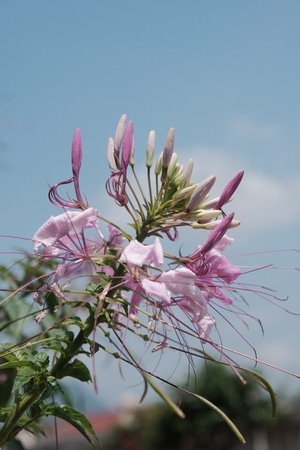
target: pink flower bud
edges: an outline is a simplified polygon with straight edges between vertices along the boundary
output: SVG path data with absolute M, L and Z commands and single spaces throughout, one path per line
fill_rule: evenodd
M 133 138 L 133 123 L 134 122 L 130 121 L 127 126 L 125 132 L 122 144 L 122 169 L 126 170 L 129 164 L 132 152 Z
M 238 187 L 242 179 L 244 174 L 244 170 L 241 170 L 228 182 L 220 196 L 218 202 L 215 207 L 215 209 L 221 209 L 223 205 L 227 203 L 230 199 Z
M 74 133 L 72 144 L 72 152 L 71 156 L 72 166 L 73 175 L 78 178 L 80 170 L 82 158 L 82 146 L 81 133 L 79 128 L 77 128 Z
M 166 169 L 167 169 L 172 157 L 174 146 L 175 132 L 175 128 L 171 128 L 168 133 L 163 151 L 162 162 L 162 167 Z
M 234 213 L 231 213 L 224 218 L 215 229 L 210 232 L 207 240 L 203 245 L 200 250 L 202 254 L 206 253 L 216 246 L 215 245 L 221 240 L 221 239 L 225 234 L 229 228 L 234 216 Z

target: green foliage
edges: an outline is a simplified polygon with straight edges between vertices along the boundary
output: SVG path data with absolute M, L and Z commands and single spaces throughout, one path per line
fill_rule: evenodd
M 94 446 L 94 443 L 92 439 L 93 437 L 96 442 L 98 440 L 97 436 L 90 422 L 84 415 L 67 405 L 60 405 L 52 404 L 47 406 L 44 410 L 44 415 L 47 416 L 49 415 L 57 417 L 64 420 L 74 426 L 90 443 L 90 444 Z
M 83 348 L 84 343 L 89 343 L 89 332 L 85 335 L 87 325 L 80 317 L 66 315 L 66 307 L 62 306 L 58 308 L 60 301 L 51 293 L 47 294 L 45 307 L 49 311 L 46 320 L 40 325 L 34 323 L 33 318 L 39 311 L 32 303 L 31 291 L 25 293 L 19 288 L 31 282 L 30 286 L 34 291 L 37 277 L 42 277 L 45 272 L 49 268 L 47 264 L 43 267 L 36 264 L 32 258 L 28 258 L 27 262 L 23 261 L 18 266 L 17 275 L 3 267 L 2 287 L 7 291 L 15 292 L 12 296 L 3 298 L 1 305 L 1 312 L 4 319 L 2 323 L 2 337 L 6 342 L 0 345 L 0 421 L 3 425 L 0 431 L 0 448 L 8 442 L 8 449 L 16 450 L 23 449 L 22 444 L 14 437 L 23 429 L 35 434 L 44 433 L 39 424 L 41 418 L 52 415 L 60 418 L 70 423 L 82 433 L 91 444 L 96 435 L 91 425 L 84 415 L 67 405 L 59 405 L 54 401 L 58 395 L 64 396 L 62 387 L 57 381 L 68 376 L 83 382 L 88 382 L 92 379 L 88 368 L 75 356 L 81 353 L 88 353 Z M 91 320 L 94 321 L 94 313 L 91 309 Z M 75 329 L 79 330 L 76 340 Z

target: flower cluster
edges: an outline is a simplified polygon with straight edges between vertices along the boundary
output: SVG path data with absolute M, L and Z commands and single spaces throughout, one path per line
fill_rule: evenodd
M 241 269 L 231 263 L 224 253 L 225 248 L 234 240 L 227 235 L 228 230 L 239 225 L 232 212 L 226 209 L 243 177 L 243 171 L 238 172 L 227 184 L 218 197 L 208 198 L 217 178 L 214 174 L 199 183 L 192 181 L 193 161 L 181 164 L 174 150 L 175 129 L 170 128 L 162 151 L 155 157 L 155 131 L 150 131 L 146 146 L 145 176 L 140 177 L 141 167 L 135 163 L 133 124 L 124 114 L 118 123 L 114 138 L 108 138 L 107 156 L 110 172 L 104 185 L 108 195 L 119 207 L 122 212 L 112 220 L 95 207 L 89 205 L 80 185 L 80 172 L 82 160 L 82 146 L 80 129 L 75 130 L 71 152 L 72 176 L 54 185 L 49 191 L 49 201 L 63 209 L 61 214 L 51 217 L 37 230 L 32 239 L 34 254 L 25 254 L 14 270 L 2 266 L 2 291 L 10 293 L 1 298 L 2 330 L 4 336 L 11 336 L 11 341 L 0 345 L 0 369 L 6 377 L 1 386 L 1 407 L 0 448 L 12 441 L 22 428 L 34 433 L 43 431 L 38 422 L 43 417 L 53 416 L 67 421 L 74 426 L 92 443 L 98 437 L 86 417 L 69 406 L 56 401 L 56 393 L 63 394 L 59 381 L 68 376 L 85 383 L 93 380 L 97 391 L 96 369 L 93 365 L 93 375 L 82 360 L 81 355 L 93 357 L 99 349 L 135 368 L 143 378 L 145 395 L 149 385 L 168 404 L 179 417 L 184 418 L 184 413 L 153 380 L 156 378 L 175 387 L 170 381 L 146 368 L 136 346 L 137 340 L 157 354 L 153 358 L 159 361 L 164 349 L 169 348 L 185 355 L 192 369 L 194 356 L 227 364 L 243 382 L 247 373 L 270 393 L 274 413 L 276 404 L 273 390 L 263 377 L 250 369 L 241 368 L 231 356 L 235 351 L 224 346 L 218 323 L 220 317 L 248 343 L 229 316 L 236 313 L 243 323 L 245 315 L 255 319 L 239 307 L 245 290 L 251 291 L 264 298 L 277 298 L 263 287 L 243 285 L 240 281 Z M 206 398 L 180 386 L 175 386 L 180 390 L 207 404 L 223 418 L 241 441 L 246 441 L 229 418 Z M 196 249 L 183 253 L 185 247 L 177 243 L 183 229 L 190 230 L 197 241 Z M 66 197 L 59 191 L 70 183 L 76 195 Z M 206 351 L 208 346 L 219 353 L 217 359 Z M 126 338 L 130 333 L 134 340 L 133 351 Z M 254 349 L 254 357 L 243 355 L 258 362 Z M 32 327 L 32 314 L 38 324 Z M 32 293 L 35 304 L 32 309 Z
M 184 327 L 194 332 L 201 342 L 210 342 L 210 332 L 216 321 L 209 308 L 215 301 L 229 306 L 233 302 L 228 293 L 232 291 L 231 285 L 241 274 L 239 267 L 232 265 L 221 252 L 233 240 L 226 235 L 228 229 L 239 225 L 233 213 L 225 214 L 223 208 L 231 199 L 243 176 L 242 170 L 231 179 L 218 197 L 209 200 L 208 195 L 217 178 L 213 175 L 198 184 L 191 181 L 193 165 L 192 159 L 184 166 L 178 162 L 178 157 L 174 150 L 175 129 L 170 129 L 163 149 L 154 163 L 155 133 L 150 131 L 146 147 L 146 187 L 139 179 L 135 170 L 133 124 L 124 114 L 118 123 L 114 138 L 108 138 L 107 157 L 111 173 L 106 182 L 107 193 L 122 208 L 127 212 L 131 226 L 134 231 L 133 236 L 104 217 L 94 208 L 89 206 L 81 192 L 79 179 L 82 156 L 82 146 L 80 130 L 75 131 L 72 146 L 72 177 L 53 186 L 49 192 L 49 198 L 53 204 L 67 209 L 64 213 L 50 219 L 33 235 L 34 249 L 41 261 L 56 261 L 55 267 L 35 294 L 34 299 L 38 304 L 43 305 L 43 298 L 50 290 L 67 303 L 73 280 L 84 279 L 84 290 L 91 300 L 101 301 L 99 308 L 105 309 L 111 320 L 110 325 L 116 330 L 132 321 L 136 328 L 143 326 L 148 330 L 149 340 L 155 343 L 153 351 L 168 346 L 168 332 L 173 330 L 183 343 Z M 206 239 L 191 254 L 174 256 L 162 248 L 163 236 L 172 241 L 178 240 L 181 227 L 209 230 Z M 61 186 L 69 183 L 74 185 L 75 198 L 63 198 L 58 192 Z M 102 222 L 108 224 L 108 238 L 104 237 L 98 225 Z M 37 320 L 43 320 L 46 311 L 42 311 Z M 182 319 L 182 312 L 186 320 L 184 325 Z

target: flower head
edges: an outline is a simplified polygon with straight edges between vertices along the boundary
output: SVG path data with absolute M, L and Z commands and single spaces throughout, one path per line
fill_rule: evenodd
M 71 210 L 50 219 L 37 231 L 33 238 L 38 256 L 46 261 L 52 258 L 57 260 L 56 268 L 51 272 L 52 282 L 46 285 L 61 298 L 65 295 L 62 283 L 71 276 L 93 280 L 89 291 L 92 296 L 102 292 L 102 298 L 109 307 L 115 330 L 120 328 L 124 315 L 136 325 L 151 329 L 155 351 L 168 346 L 168 330 L 175 332 L 181 342 L 185 342 L 184 332 L 193 329 L 200 341 L 210 342 L 210 333 L 215 324 L 214 312 L 218 305 L 231 305 L 233 300 L 230 294 L 232 285 L 241 273 L 240 268 L 231 264 L 222 252 L 231 239 L 226 234 L 229 229 L 239 224 L 234 218 L 234 212 L 226 215 L 222 208 L 231 198 L 242 178 L 243 172 L 239 172 L 227 185 L 219 197 L 209 201 L 208 197 L 217 177 L 212 175 L 197 183 L 192 181 L 193 160 L 183 166 L 174 150 L 175 129 L 170 128 L 163 150 L 154 164 L 155 146 L 155 131 L 150 131 L 146 147 L 146 184 L 138 178 L 133 157 L 134 146 L 133 123 L 124 114 L 118 123 L 114 137 L 108 139 L 107 150 L 108 164 L 111 172 L 106 181 L 106 191 L 128 215 L 134 234 L 130 235 L 99 215 L 96 209 L 87 207 L 82 199 L 79 186 L 79 175 L 82 158 L 82 143 L 79 129 L 75 130 L 72 146 L 72 178 L 51 188 L 49 195 L 53 203 L 81 210 L 76 212 Z M 210 230 L 206 240 L 194 251 L 185 257 L 173 255 L 163 250 L 162 238 L 166 236 L 172 241 L 179 239 L 181 227 L 201 228 Z M 57 194 L 58 187 L 69 182 L 74 184 L 76 200 L 65 200 Z M 109 224 L 110 236 L 106 241 L 97 225 L 100 219 Z M 44 294 L 42 286 L 35 299 L 40 303 Z M 165 267 L 166 257 L 173 264 L 177 264 L 175 268 Z M 181 313 L 184 317 L 184 326 L 179 318 Z M 155 342 L 155 335 L 163 337 Z M 162 326 L 164 330 L 161 336 L 159 330 Z M 152 236 L 154 241 L 145 243 Z M 89 237 L 91 230 L 95 236 Z

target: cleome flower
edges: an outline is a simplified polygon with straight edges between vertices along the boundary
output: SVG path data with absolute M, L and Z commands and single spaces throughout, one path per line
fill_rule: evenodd
M 181 342 L 185 342 L 184 332 L 192 329 L 201 342 L 209 342 L 211 329 L 216 325 L 213 313 L 219 302 L 228 305 L 232 303 L 229 286 L 242 274 L 239 268 L 231 264 L 221 252 L 231 240 L 226 234 L 229 229 L 238 225 L 233 213 L 226 215 L 223 208 L 230 201 L 243 176 L 242 170 L 228 182 L 220 196 L 209 201 L 208 197 L 217 177 L 213 175 L 198 183 L 191 182 L 193 165 L 192 159 L 184 166 L 178 162 L 178 155 L 174 152 L 175 132 L 174 127 L 169 130 L 163 149 L 154 164 L 155 142 L 155 131 L 150 131 L 146 148 L 146 183 L 139 180 L 135 169 L 133 124 L 124 114 L 118 123 L 114 138 L 110 137 L 107 146 L 107 160 L 111 172 L 106 182 L 107 193 L 127 213 L 133 233 L 129 234 L 108 219 L 101 216 L 95 208 L 88 206 L 81 193 L 79 185 L 79 175 L 82 157 L 82 142 L 79 128 L 75 131 L 72 144 L 72 178 L 54 185 L 49 192 L 49 198 L 56 206 L 71 208 L 56 217 L 50 217 L 33 236 L 34 250 L 41 261 L 56 261 L 55 269 L 49 274 L 47 280 L 35 294 L 34 299 L 41 306 L 43 296 L 50 290 L 60 298 L 67 300 L 65 285 L 72 291 L 71 281 L 81 279 L 86 285 L 82 287 L 96 301 L 102 291 L 101 306 L 110 316 L 110 326 L 116 331 L 128 326 L 128 320 L 133 322 L 135 326 L 150 329 L 155 351 L 168 346 L 168 334 L 175 332 Z M 210 230 L 207 240 L 189 255 L 182 257 L 163 252 L 163 237 L 167 236 L 172 241 L 179 239 L 181 227 Z M 73 183 L 76 199 L 65 199 L 58 194 L 58 188 L 67 183 Z M 100 228 L 101 221 L 109 225 L 109 237 L 105 240 Z M 166 260 L 176 265 L 174 269 L 166 265 Z M 148 242 L 150 237 L 154 237 L 153 243 Z M 121 324 L 125 316 L 127 323 Z M 39 320 L 44 319 L 41 313 Z
M 155 132 L 151 129 L 146 144 L 145 176 L 138 176 L 141 168 L 136 169 L 133 124 L 124 114 L 119 120 L 114 136 L 108 139 L 106 155 L 110 172 L 104 185 L 109 198 L 121 208 L 120 217 L 104 217 L 95 206 L 90 206 L 81 191 L 79 180 L 82 161 L 82 143 L 80 129 L 75 130 L 71 150 L 72 177 L 53 185 L 49 191 L 48 197 L 53 204 L 63 209 L 63 213 L 51 217 L 37 230 L 32 239 L 34 255 L 25 254 L 16 271 L 4 270 L 2 275 L 3 291 L 10 293 L 1 300 L 4 336 L 13 332 L 14 344 L 4 344 L 1 351 L 2 369 L 12 370 L 11 401 L 3 408 L 0 447 L 10 441 L 23 429 L 36 432 L 41 430 L 38 423 L 41 417 L 50 415 L 70 421 L 92 444 L 89 434 L 96 439 L 96 435 L 87 419 L 67 405 L 58 405 L 62 392 L 59 381 L 66 376 L 85 382 L 92 381 L 97 392 L 96 370 L 93 363 L 93 378 L 80 356 L 84 355 L 93 358 L 99 350 L 137 369 L 144 382 L 144 396 L 149 385 L 183 419 L 184 413 L 154 382 L 155 378 L 174 386 L 169 380 L 148 369 L 143 362 L 144 347 L 158 353 L 158 362 L 167 349 L 184 355 L 193 372 L 193 358 L 198 357 L 229 365 L 243 383 L 245 371 L 270 393 L 274 410 L 274 394 L 268 383 L 252 370 L 242 369 L 231 355 L 239 353 L 224 346 L 219 320 L 223 320 L 254 352 L 254 356 L 241 355 L 258 362 L 254 349 L 235 325 L 236 318 L 244 324 L 245 318 L 257 319 L 241 309 L 240 302 L 247 290 L 269 300 L 278 298 L 262 286 L 241 284 L 241 268 L 232 264 L 223 252 L 234 240 L 228 236 L 229 230 L 239 225 L 234 213 L 225 211 L 245 173 L 240 171 L 227 183 L 219 196 L 208 198 L 217 180 L 213 173 L 197 183 L 192 180 L 193 161 L 189 160 L 186 165 L 180 163 L 175 149 L 175 128 L 170 128 L 162 150 L 155 159 Z M 180 239 L 182 228 L 188 228 L 196 243 L 193 251 L 184 255 L 181 250 L 172 250 L 175 241 Z M 209 405 L 226 421 L 243 443 L 244 438 L 226 415 L 202 396 L 178 386 L 180 390 Z M 24 311 L 16 317 L 8 299 L 31 299 L 31 294 L 36 305 L 28 314 L 28 304 L 17 304 L 16 311 Z M 37 333 L 29 328 L 29 338 L 22 332 L 19 337 L 19 322 L 32 324 L 32 313 L 40 327 Z M 75 198 L 62 196 L 60 190 L 63 185 L 72 185 Z M 123 229 L 123 218 L 127 214 L 130 231 Z M 129 332 L 134 340 L 132 351 L 127 338 Z M 207 347 L 212 348 L 213 355 L 207 354 Z M 101 232 L 105 223 L 107 237 Z
M 109 230 L 110 235 L 108 241 L 105 240 L 98 226 L 98 211 L 93 208 L 89 208 L 82 211 L 68 211 L 55 217 L 51 216 L 37 231 L 32 239 L 34 243 L 34 249 L 39 259 L 43 261 L 53 260 L 57 261 L 56 268 L 49 274 L 47 283 L 42 284 L 39 290 L 34 294 L 34 300 L 41 305 L 41 297 L 50 290 L 63 299 L 67 299 L 61 288 L 61 283 L 65 282 L 70 283 L 70 277 L 75 278 L 81 276 L 89 278 L 96 270 L 100 271 L 105 255 L 106 260 L 110 257 L 107 255 L 108 247 L 113 250 L 124 240 L 119 235 L 118 230 L 110 225 Z M 108 275 L 113 272 L 112 267 L 105 265 L 105 271 Z M 88 231 L 92 230 L 94 234 L 93 238 L 87 236 Z

